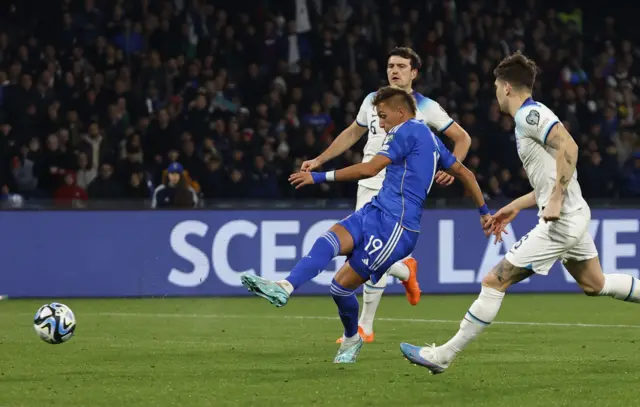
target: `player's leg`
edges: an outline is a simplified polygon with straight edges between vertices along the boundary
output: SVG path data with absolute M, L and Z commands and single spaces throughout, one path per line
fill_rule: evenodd
M 285 279 L 279 282 L 285 289 L 290 294 L 300 286 L 314 278 L 323 271 L 332 259 L 339 255 L 346 255 L 352 252 L 354 245 L 354 240 L 350 232 L 343 225 L 337 224 L 316 241 L 307 255 L 298 262 L 289 275 Z
M 636 303 L 640 303 L 640 281 L 631 275 L 615 273 L 609 274 L 604 274 L 598 257 L 594 257 L 586 260 L 566 260 L 564 264 L 567 270 L 581 287 L 587 296 L 608 296 L 618 300 Z
M 359 306 L 357 298 L 355 294 L 355 290 L 368 280 L 368 276 L 363 277 L 354 270 L 347 261 L 333 279 L 330 290 L 333 298 L 338 308 L 338 312 L 344 328 L 344 333 L 339 350 L 334 360 L 334 363 L 355 363 L 358 354 L 364 342 L 362 337 L 358 334 L 358 314 Z
M 459 353 L 493 322 L 499 310 L 506 291 L 509 287 L 531 276 L 535 273 L 527 268 L 514 266 L 504 257 L 501 262 L 483 279 L 480 294 L 468 310 L 460 324 L 459 330 L 448 342 L 441 346 L 419 347 L 405 343 L 401 344 L 401 349 L 406 358 L 411 362 L 428 368 L 434 374 L 442 373 Z
M 405 356 L 413 363 L 427 367 L 433 374 L 442 373 L 462 350 L 478 336 L 495 318 L 499 310 L 506 291 L 510 286 L 528 278 L 535 273 L 546 275 L 553 264 L 563 253 L 565 249 L 564 243 L 554 240 L 549 237 L 550 224 L 540 223 L 511 248 L 500 263 L 493 268 L 483 279 L 480 293 L 478 297 L 468 310 L 461 322 L 459 330 L 448 342 L 441 346 L 419 347 L 405 343 L 401 344 L 401 349 Z
M 373 326 L 375 315 L 381 300 L 382 295 L 387 285 L 387 276 L 385 275 L 376 284 L 370 281 L 364 282 L 363 295 L 363 305 L 358 324 L 360 328 L 360 334 L 366 342 L 373 342 L 375 337 Z
M 286 305 L 290 296 L 295 289 L 314 278 L 327 267 L 333 258 L 337 256 L 350 254 L 354 245 L 354 239 L 349 231 L 340 224 L 336 224 L 327 232 L 316 241 L 307 255 L 300 259 L 286 279 L 277 282 L 264 279 L 253 274 L 246 273 L 241 276 L 241 281 L 249 290 L 262 297 L 279 307 Z M 351 216 L 353 222 L 359 222 L 358 217 Z
M 591 236 L 586 231 L 579 241 L 568 252 L 562 256 L 563 262 L 567 270 L 581 287 L 587 296 L 609 296 L 619 300 L 631 302 L 640 303 L 640 281 L 632 276 L 625 274 L 611 273 L 613 274 L 604 274 L 599 261 L 597 250 Z M 576 214 L 575 219 L 583 219 L 590 220 L 590 209 L 586 205 Z
M 373 209 L 363 220 L 363 232 L 367 236 L 355 245 L 348 263 L 349 268 L 344 270 L 352 275 L 351 269 L 362 278 L 362 282 L 375 286 L 379 281 L 386 278 L 386 270 L 398 260 L 406 257 L 414 248 L 419 234 L 404 229 L 398 222 L 377 209 Z M 343 342 L 347 340 L 345 335 Z M 354 278 L 354 281 L 360 281 Z
M 373 320 L 381 299 L 383 293 L 387 284 L 386 278 L 382 278 L 375 284 L 370 281 L 366 281 L 363 291 L 363 305 L 358 324 L 360 329 L 359 332 L 365 342 L 374 342 Z M 374 198 L 379 191 L 368 188 L 363 186 L 359 186 L 357 194 L 356 210 L 360 209 Z M 341 337 L 336 341 L 339 343 L 344 339 Z
M 385 275 L 375 284 L 370 281 L 366 282 L 363 291 L 363 304 L 359 322 L 359 331 L 365 342 L 373 342 L 375 337 L 373 326 L 374 319 L 384 291 L 387 285 L 387 275 Z M 412 305 L 416 305 L 419 301 L 420 297 L 420 289 L 417 280 L 417 263 L 413 258 L 409 257 L 406 259 L 395 263 L 389 268 L 388 273 L 402 281 L 409 301 Z M 359 186 L 357 196 L 356 210 L 361 208 L 372 200 L 377 195 L 379 191 L 368 188 L 363 186 Z M 343 338 L 338 338 L 337 342 L 340 343 Z
M 391 266 L 388 272 L 391 275 L 399 279 L 402 283 L 405 289 L 408 302 L 412 305 L 417 305 L 420 300 L 421 292 L 417 278 L 417 273 L 418 265 L 416 259 L 409 257 L 401 261 L 397 262 Z
M 413 306 L 419 302 L 421 293 L 417 278 L 417 262 L 411 256 L 393 264 L 381 279 L 375 285 L 370 281 L 365 283 L 363 291 L 363 306 L 359 321 L 359 325 L 362 335 L 366 342 L 373 342 L 374 338 L 373 324 L 376 312 L 387 284 L 387 274 L 388 274 L 400 279 L 405 288 L 407 299 Z

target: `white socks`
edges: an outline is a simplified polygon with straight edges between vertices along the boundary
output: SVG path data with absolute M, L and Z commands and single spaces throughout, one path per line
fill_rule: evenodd
M 365 334 L 369 335 L 373 333 L 373 323 L 377 309 L 381 300 L 382 295 L 387 284 L 387 277 L 385 273 L 377 284 L 373 285 L 368 281 L 364 284 L 363 295 L 363 305 L 358 324 L 363 330 Z
M 373 333 L 373 323 L 377 309 L 381 300 L 381 297 L 387 284 L 387 274 L 391 275 L 403 281 L 409 280 L 410 274 L 410 270 L 402 261 L 398 261 L 391 266 L 387 272 L 381 278 L 379 282 L 374 285 L 369 281 L 364 284 L 363 297 L 363 306 L 359 321 L 359 325 L 363 330 L 365 334 L 369 335 Z
M 290 295 L 294 290 L 294 288 L 292 284 L 287 280 L 281 280 L 276 282 L 279 285 Z
M 500 308 L 505 293 L 488 287 L 483 286 L 478 298 L 470 307 L 460 325 L 460 329 L 453 338 L 439 348 L 442 350 L 442 358 L 448 363 L 473 340 L 494 320 Z
M 398 261 L 391 266 L 387 272 L 388 274 L 393 276 L 403 281 L 407 281 L 410 276 L 410 271 L 406 264 L 402 261 Z
M 640 303 L 640 280 L 626 274 L 604 274 L 605 280 L 604 285 L 601 291 L 598 295 L 603 296 L 609 296 L 619 300 L 637 303 Z

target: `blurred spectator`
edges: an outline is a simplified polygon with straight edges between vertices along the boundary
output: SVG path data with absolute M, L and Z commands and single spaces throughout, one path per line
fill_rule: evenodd
M 196 206 L 198 202 L 198 198 L 194 189 L 188 185 L 184 176 L 184 170 L 181 164 L 174 162 L 167 169 L 167 182 L 160 185 L 155 189 L 152 198 L 152 208 L 192 208 Z
M 86 190 L 88 187 L 97 176 L 97 170 L 95 165 L 90 165 L 89 161 L 88 156 L 85 152 L 79 152 L 77 156 L 77 163 L 76 182 L 77 186 Z
M 56 190 L 55 195 L 55 199 L 57 203 L 66 204 L 70 203 L 75 200 L 85 201 L 89 199 L 87 192 L 76 184 L 76 178 L 75 173 L 71 172 L 67 172 L 64 177 L 64 181 L 63 185 Z
M 109 163 L 103 163 L 100 167 L 99 175 L 89 184 L 88 189 L 89 197 L 93 199 L 123 198 L 123 189 L 121 183 L 114 177 L 114 167 Z
M 621 195 L 624 197 L 636 197 L 640 196 L 640 151 L 636 151 L 631 156 L 629 160 L 623 165 L 622 176 Z

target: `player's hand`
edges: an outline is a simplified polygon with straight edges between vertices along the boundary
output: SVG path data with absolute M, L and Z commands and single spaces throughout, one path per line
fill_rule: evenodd
M 309 185 L 314 184 L 313 178 L 310 172 L 302 172 L 302 171 L 297 173 L 291 174 L 288 180 L 291 184 L 291 185 L 295 186 L 295 189 L 299 189 L 305 185 Z
M 485 215 L 482 215 L 480 219 L 481 226 L 486 237 L 490 236 L 489 229 L 493 223 L 490 213 Z
M 486 233 L 488 237 L 490 235 L 495 235 L 494 245 L 502 241 L 502 233 L 509 234 L 505 229 L 508 224 L 517 216 L 520 210 L 511 205 L 507 205 L 501 209 L 491 216 L 491 223 L 487 225 Z
M 309 172 L 314 170 L 320 167 L 322 164 L 316 157 L 315 159 L 304 161 L 301 166 L 301 172 Z
M 439 185 L 443 186 L 447 186 L 451 185 L 454 181 L 455 177 L 441 170 L 439 170 L 436 174 L 435 178 L 435 182 Z
M 562 201 L 556 200 L 550 200 L 543 210 L 543 218 L 546 222 L 550 222 L 556 221 L 560 219 L 560 215 L 562 203 Z

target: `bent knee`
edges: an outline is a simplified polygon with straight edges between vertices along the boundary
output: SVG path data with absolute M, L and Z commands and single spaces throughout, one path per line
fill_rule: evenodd
M 503 286 L 504 284 L 498 278 L 496 274 L 492 273 L 488 273 L 482 280 L 481 282 L 482 286 L 488 287 L 491 288 L 502 291 L 503 290 Z

